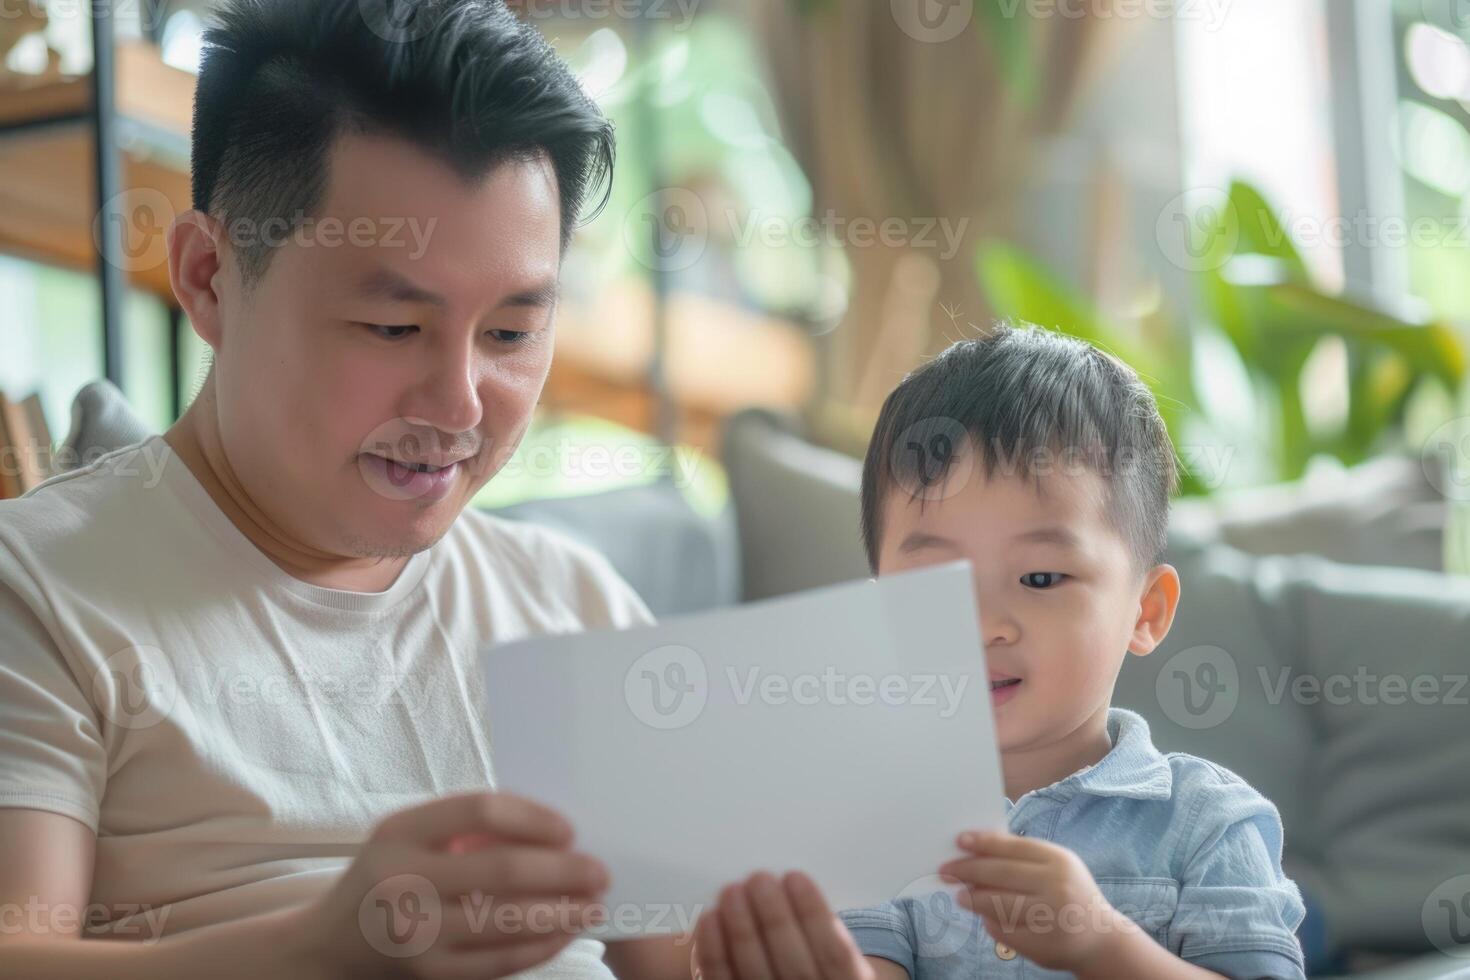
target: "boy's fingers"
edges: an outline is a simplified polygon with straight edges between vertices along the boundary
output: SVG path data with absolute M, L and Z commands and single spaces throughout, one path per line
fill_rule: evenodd
M 798 922 L 793 909 L 781 885 L 772 875 L 762 872 L 753 876 L 746 885 L 758 927 L 765 940 L 765 948 L 779 976 L 815 977 L 819 975 L 805 935 Z
M 1017 906 L 1025 899 L 1017 894 L 982 888 L 967 888 L 962 890 L 955 896 L 958 904 L 980 916 L 988 922 L 1002 920 L 1010 921 L 1020 919 L 1020 910 Z
M 823 977 L 840 978 L 857 975 L 861 960 L 861 955 L 847 930 L 840 920 L 831 910 L 824 896 L 811 878 L 804 874 L 794 872 L 787 875 L 783 883 L 795 915 L 803 930 L 809 947 Z
M 700 919 L 696 926 L 695 937 L 697 960 L 703 980 L 733 980 L 733 974 L 721 928 L 719 915 L 717 909 L 709 909 Z
M 990 856 L 1037 860 L 1045 851 L 1048 843 L 1008 832 L 996 831 L 966 831 L 957 836 L 956 844 L 960 849 L 973 854 Z
M 940 866 L 939 871 L 941 875 L 957 879 L 964 884 L 991 887 L 999 890 L 1030 893 L 1040 888 L 1046 879 L 1045 867 L 1034 863 L 986 856 L 982 857 L 955 859 Z
M 743 886 L 733 884 L 722 891 L 719 903 L 719 913 L 728 956 L 740 980 L 775 980 L 772 967 L 763 947 L 763 941 L 752 912 Z

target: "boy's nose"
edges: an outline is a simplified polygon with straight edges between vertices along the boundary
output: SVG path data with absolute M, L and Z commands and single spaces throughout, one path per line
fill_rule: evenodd
M 987 617 L 982 615 L 980 626 L 982 639 L 987 647 L 1014 643 L 1017 631 L 1013 622 L 1007 617 Z

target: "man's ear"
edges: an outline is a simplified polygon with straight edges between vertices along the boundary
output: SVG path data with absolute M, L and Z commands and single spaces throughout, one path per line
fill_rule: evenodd
M 222 275 L 228 271 L 226 263 L 233 263 L 223 224 L 213 217 L 199 210 L 189 210 L 177 216 L 168 229 L 168 261 L 171 286 L 178 301 L 194 330 L 211 348 L 219 349 L 222 339 L 220 284 Z
M 1181 583 L 1176 568 L 1167 564 L 1160 564 L 1149 571 L 1145 577 L 1139 599 L 1137 618 L 1129 643 L 1129 652 L 1139 656 L 1147 656 L 1163 641 L 1171 626 L 1180 599 Z

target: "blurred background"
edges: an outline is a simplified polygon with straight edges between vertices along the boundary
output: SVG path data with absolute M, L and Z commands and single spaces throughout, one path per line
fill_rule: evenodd
M 1104 343 L 1147 375 L 1166 406 L 1191 495 L 1294 478 L 1423 440 L 1451 417 L 1464 368 L 1462 318 L 1470 314 L 1466 189 L 1470 189 L 1470 8 L 1461 0 L 512 0 L 554 42 L 618 126 L 620 159 L 611 205 L 582 232 L 566 269 L 567 302 L 548 406 L 603 417 L 664 439 L 716 449 L 722 419 L 756 404 L 800 414 L 817 442 L 860 453 L 882 397 L 920 359 L 999 316 L 1022 317 Z M 112 63 L 105 130 L 119 153 L 107 234 L 97 219 L 91 0 L 7 0 L 0 18 L 0 290 L 6 301 L 0 384 L 14 396 L 38 390 L 49 420 L 60 427 L 75 389 L 93 377 L 113 377 L 146 423 L 164 428 L 188 402 L 200 377 L 201 345 L 174 311 L 161 233 L 187 203 L 188 119 L 208 0 L 116 0 L 104 29 Z M 117 238 L 120 283 L 106 330 L 97 244 Z M 1233 451 L 1228 465 L 1205 457 L 1222 444 Z
M 1170 543 L 1188 594 L 1168 650 L 1124 671 L 1119 700 L 1147 713 L 1160 746 L 1199 752 L 1243 773 L 1279 803 L 1288 826 L 1287 867 L 1310 898 L 1302 939 L 1315 974 L 1403 968 L 1392 976 L 1449 976 L 1470 949 L 1470 707 L 1451 690 L 1469 658 L 1470 386 L 1465 382 L 1470 295 L 1470 0 L 510 0 L 556 45 L 618 128 L 619 163 L 609 206 L 579 234 L 567 261 L 555 361 L 538 422 L 514 465 L 476 503 L 559 525 L 601 547 L 660 614 L 692 611 L 868 574 L 856 538 L 857 465 L 884 394 L 927 356 L 1008 316 L 1097 342 L 1132 364 L 1155 390 L 1185 471 Z M 74 453 L 104 445 L 89 437 L 93 417 L 126 420 L 113 437 L 163 430 L 186 408 L 203 376 L 204 351 L 169 294 L 162 233 L 188 202 L 189 119 L 207 0 L 0 0 L 0 390 L 26 410 L 5 417 Z M 1394 708 L 1364 693 L 1324 703 L 1320 685 L 1363 667 L 1382 677 L 1438 680 L 1436 700 Z M 1204 725 L 1165 689 L 1168 664 L 1236 678 L 1229 711 Z M 1265 666 L 1316 679 L 1320 693 L 1268 697 Z M 610 461 L 623 447 L 637 449 L 628 467 Z

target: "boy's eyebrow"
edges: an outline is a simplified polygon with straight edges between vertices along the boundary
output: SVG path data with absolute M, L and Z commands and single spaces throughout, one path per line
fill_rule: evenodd
M 1038 543 L 1047 543 L 1072 548 L 1079 548 L 1081 543 L 1080 538 L 1068 528 L 1058 525 L 1051 525 L 1033 529 L 1014 536 L 1013 540 L 1017 542 Z
M 920 531 L 913 531 L 905 537 L 899 546 L 898 551 L 905 554 L 927 547 L 936 546 L 954 546 L 955 542 L 948 538 Z

